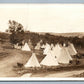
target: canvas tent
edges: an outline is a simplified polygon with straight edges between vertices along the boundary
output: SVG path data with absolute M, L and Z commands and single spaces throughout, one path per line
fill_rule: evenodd
M 72 55 L 72 56 L 77 54 L 77 52 L 73 44 L 71 43 L 70 42 L 67 48 L 70 55 Z
M 58 66 L 59 65 L 57 61 L 57 59 L 54 55 L 53 57 L 51 50 L 41 62 L 40 64 L 42 65 L 49 66 Z
M 45 48 L 45 47 L 44 43 L 41 47 L 41 48 Z
M 54 46 L 55 45 L 51 44 L 51 50 L 53 50 Z
M 40 44 L 41 43 L 44 41 L 40 40 Z
M 45 48 L 43 52 L 43 54 L 47 55 L 47 54 L 51 49 L 50 45 L 47 43 L 46 42 Z
M 16 44 L 14 44 L 14 48 L 18 49 L 18 43 Z
M 31 51 L 31 49 L 30 49 L 28 44 L 26 42 L 25 44 L 22 48 L 23 51 Z
M 60 52 L 61 47 L 60 46 L 59 44 L 56 44 L 54 48 L 53 46 L 52 53 L 52 54 L 56 56 L 57 57 Z
M 35 47 L 35 49 L 39 50 L 41 47 L 40 43 L 39 41 Z
M 21 46 L 18 46 L 18 43 L 14 45 L 14 48 L 19 49 L 21 49 Z
M 33 46 L 30 39 L 29 38 L 28 44 L 31 50 L 32 48 L 33 50 Z
M 63 46 L 66 47 L 66 45 L 67 44 L 63 43 Z
M 36 56 L 35 53 L 32 53 L 32 55 L 29 60 L 24 66 L 27 67 L 40 67 L 40 65 Z
M 67 64 L 68 64 L 71 59 L 72 61 L 72 59 L 66 47 L 62 47 L 57 55 L 58 55 L 57 58 L 58 63 Z

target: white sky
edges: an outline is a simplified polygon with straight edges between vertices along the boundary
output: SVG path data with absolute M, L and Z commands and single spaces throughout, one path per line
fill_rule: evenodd
M 59 33 L 72 32 L 84 32 L 84 4 L 0 4 L 0 31 L 4 31 L 3 32 L 8 28 L 8 22 L 9 18 L 11 20 L 15 20 L 19 22 L 23 25 L 25 29 L 32 31 L 41 32 L 55 32 Z

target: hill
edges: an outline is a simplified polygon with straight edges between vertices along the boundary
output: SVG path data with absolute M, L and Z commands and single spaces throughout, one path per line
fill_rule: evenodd
M 84 32 L 78 32 L 66 33 L 54 33 L 50 32 L 49 34 L 57 36 L 61 36 L 68 37 L 73 37 L 78 36 L 76 37 L 82 38 L 84 36 Z M 45 32 L 36 32 L 41 35 L 44 35 L 49 32 L 43 33 Z
M 69 37 L 77 37 L 81 38 L 84 37 L 84 32 L 78 32 L 66 33 L 58 33 L 48 32 L 44 33 L 46 32 L 29 32 L 32 33 L 36 33 L 40 35 L 46 35 L 47 33 L 54 36 L 58 36 Z M 5 40 L 9 39 L 10 34 L 9 33 L 1 32 L 0 33 L 0 39 L 7 39 Z M 28 33 L 27 31 L 26 33 Z

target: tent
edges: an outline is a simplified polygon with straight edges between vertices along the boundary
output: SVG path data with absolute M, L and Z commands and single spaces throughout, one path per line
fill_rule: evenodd
M 35 47 L 35 49 L 39 50 L 41 47 L 41 43 L 44 41 L 40 40 Z
M 57 55 L 58 55 L 57 58 L 58 63 L 68 64 L 71 59 L 72 61 L 72 59 L 66 47 L 62 47 Z
M 30 49 L 28 44 L 26 42 L 25 44 L 22 48 L 23 51 L 31 51 L 31 49 Z
M 51 44 L 51 50 L 53 50 L 54 46 L 55 45 Z
M 45 47 L 44 43 L 41 47 L 41 48 L 45 48 Z
M 73 44 L 71 43 L 70 42 L 67 48 L 70 55 L 72 55 L 72 56 L 77 54 L 77 52 Z
M 40 43 L 39 41 L 35 47 L 35 49 L 39 50 L 41 47 Z
M 29 38 L 28 44 L 31 50 L 32 48 L 33 50 L 33 46 L 30 39 Z
M 58 64 L 56 56 L 53 56 L 51 50 L 41 62 L 40 64 L 42 65 L 49 66 L 58 66 L 60 64 Z
M 47 54 L 51 49 L 50 45 L 47 43 L 46 42 L 45 48 L 43 52 L 43 54 L 47 55 Z
M 14 44 L 14 48 L 18 49 L 18 43 L 16 44 Z
M 44 42 L 42 41 L 44 40 L 40 40 L 40 43 Z
M 40 65 L 36 56 L 35 53 L 32 53 L 32 55 L 29 60 L 24 66 L 27 67 L 40 67 Z
M 66 45 L 67 44 L 63 43 L 63 46 L 66 47 Z
M 18 46 L 18 43 L 14 45 L 14 48 L 19 49 L 21 49 L 21 46 Z
M 60 52 L 61 47 L 60 46 L 59 44 L 56 44 L 54 48 L 53 46 L 52 53 L 52 54 L 56 56 L 57 57 Z

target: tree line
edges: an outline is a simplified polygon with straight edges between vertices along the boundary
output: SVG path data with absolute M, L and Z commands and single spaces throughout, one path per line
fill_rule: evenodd
M 73 43 L 75 46 L 80 47 L 84 47 L 84 35 L 82 38 L 76 37 L 78 36 L 73 37 L 69 37 L 59 36 L 52 35 L 48 33 L 45 33 L 44 35 L 37 33 L 28 31 L 24 31 L 24 29 L 23 25 L 13 20 L 11 20 L 13 21 L 9 20 L 9 28 L 5 31 L 10 33 L 9 40 L 10 38 L 10 43 L 13 45 L 18 43 L 19 44 L 22 46 L 23 44 L 22 43 L 23 41 L 28 42 L 29 38 L 31 42 L 34 47 L 35 47 L 37 43 L 41 40 L 42 40 L 44 45 L 46 42 L 50 44 L 53 43 L 55 45 L 57 43 L 62 43 L 60 44 L 65 43 L 67 44 L 69 42 Z

